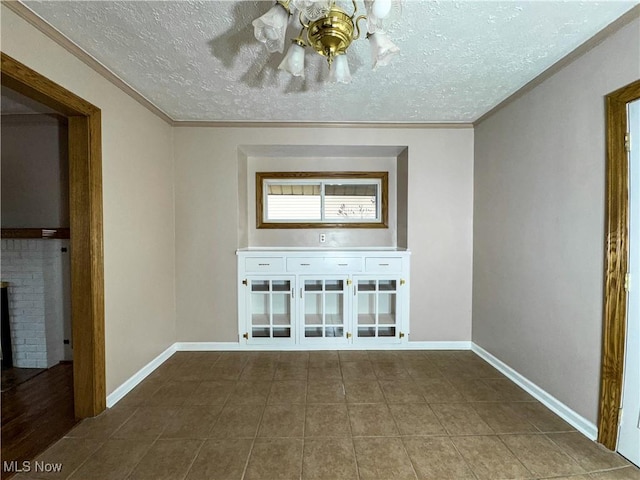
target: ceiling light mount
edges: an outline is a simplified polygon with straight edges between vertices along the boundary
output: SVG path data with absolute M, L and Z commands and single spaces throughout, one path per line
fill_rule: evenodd
M 352 16 L 336 4 L 336 0 L 277 0 L 269 11 L 253 22 L 255 38 L 264 43 L 270 52 L 283 52 L 287 26 L 293 12 L 299 11 L 299 21 L 302 28 L 298 37 L 294 38 L 291 46 L 279 67 L 295 76 L 304 76 L 304 49 L 308 44 L 317 53 L 326 57 L 331 71 L 330 80 L 348 84 L 351 80 L 346 54 L 352 42 L 360 38 L 361 33 L 358 23 L 362 20 L 367 20 L 367 38 L 371 39 L 374 33 L 382 34 L 374 41 L 370 41 L 373 63 L 373 68 L 388 64 L 391 57 L 400 51 L 381 30 L 381 20 L 389 14 L 392 0 L 364 0 L 367 15 L 356 16 L 358 9 L 356 0 L 351 0 L 354 10 Z
M 326 57 L 330 64 L 336 55 L 344 54 L 354 39 L 354 33 L 355 27 L 353 19 L 336 6 L 332 7 L 327 15 L 309 24 L 307 31 L 308 40 L 310 45 L 314 48 L 316 52 Z

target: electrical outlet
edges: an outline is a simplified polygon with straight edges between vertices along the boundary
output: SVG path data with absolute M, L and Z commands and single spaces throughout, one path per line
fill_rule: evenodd
M 326 241 L 326 235 L 325 233 L 321 233 L 319 236 L 319 242 L 321 243 L 325 243 Z

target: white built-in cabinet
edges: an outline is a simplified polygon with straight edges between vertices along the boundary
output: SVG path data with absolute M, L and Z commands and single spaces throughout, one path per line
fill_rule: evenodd
M 353 344 L 370 345 L 407 342 L 409 332 L 409 252 L 405 250 L 328 251 L 316 250 L 239 250 L 237 254 L 238 262 L 238 289 L 239 335 L 241 343 L 261 345 L 336 346 Z

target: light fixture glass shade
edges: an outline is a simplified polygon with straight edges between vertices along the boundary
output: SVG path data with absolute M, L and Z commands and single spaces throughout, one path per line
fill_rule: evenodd
M 352 78 L 349 67 L 347 58 L 345 54 L 340 55 L 336 56 L 330 68 L 330 74 L 329 81 L 336 83 L 344 83 L 346 84 L 351 83 Z
M 303 47 L 297 43 L 293 43 L 289 48 L 286 55 L 278 68 L 287 72 L 294 76 L 303 77 L 304 79 L 304 64 L 305 52 Z
M 392 4 L 391 5 L 391 0 L 374 0 L 371 11 L 373 15 L 379 19 L 383 19 L 387 17 L 390 13 Z
M 367 31 L 370 33 L 374 33 L 381 29 L 382 29 L 382 19 L 376 15 L 375 10 L 379 10 L 379 8 L 376 8 L 376 4 L 377 0 L 364 0 L 366 13 L 367 27 Z
M 264 44 L 269 52 L 274 53 L 275 51 L 282 53 L 284 49 L 285 38 L 289 14 L 282 5 L 276 4 L 270 10 L 260 17 L 252 22 L 254 29 L 254 34 L 256 39 Z
M 291 3 L 295 10 L 302 13 L 305 18 L 310 21 L 314 21 L 325 15 L 329 12 L 331 5 L 331 0 L 292 0 Z
M 378 33 L 370 34 L 368 37 L 370 43 L 372 59 L 372 68 L 375 69 L 379 66 L 384 66 L 388 65 L 393 57 L 398 54 L 400 50 L 389 38 L 384 32 L 376 32 Z

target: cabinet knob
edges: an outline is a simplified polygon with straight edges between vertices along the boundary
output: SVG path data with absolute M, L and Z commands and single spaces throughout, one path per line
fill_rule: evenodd
M 399 334 L 399 338 L 404 338 L 405 334 L 401 332 Z
M 243 338 L 248 340 L 249 336 L 248 337 L 248 333 L 244 333 L 243 336 Z
M 348 332 L 347 331 L 346 338 L 348 339 L 352 337 L 352 334 Z

